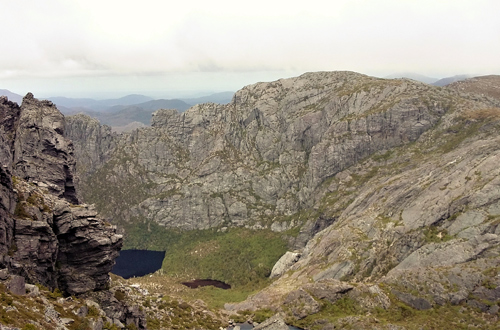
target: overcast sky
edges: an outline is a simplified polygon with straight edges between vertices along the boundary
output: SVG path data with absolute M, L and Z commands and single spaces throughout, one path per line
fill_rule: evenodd
M 500 0 L 488 0 L 255 0 L 251 1 L 195 0 L 162 1 L 152 0 L 129 1 L 99 0 L 0 0 L 0 87 L 21 94 L 31 91 L 37 96 L 102 97 L 139 93 L 157 97 L 169 97 L 194 91 L 234 91 L 248 84 L 295 76 L 310 71 L 350 70 L 382 77 L 393 73 L 412 72 L 438 78 L 460 74 L 500 74 Z

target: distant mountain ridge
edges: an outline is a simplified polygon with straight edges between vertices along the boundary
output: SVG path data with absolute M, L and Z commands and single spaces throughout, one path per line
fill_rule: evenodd
M 455 90 L 464 93 L 469 93 L 476 94 L 493 98 L 500 100 L 500 75 L 489 75 L 485 76 L 480 76 L 471 78 L 464 80 L 454 82 L 446 86 L 447 88 Z
M 46 98 L 49 100 L 56 104 L 56 105 L 61 106 L 68 108 L 79 107 L 83 107 L 88 108 L 92 110 L 99 111 L 104 111 L 110 107 L 118 105 L 130 105 L 142 103 L 153 100 L 153 98 L 144 95 L 136 94 L 131 94 L 120 98 L 112 99 L 97 100 L 90 98 L 78 98 L 56 97 L 52 97 Z
M 406 78 L 422 82 L 429 84 L 432 84 L 439 80 L 438 79 L 415 73 L 407 72 L 403 73 L 398 73 L 389 75 L 383 78 L 389 79 Z
M 236 92 L 229 91 L 225 92 L 222 92 L 200 97 L 194 98 L 182 98 L 181 100 L 189 104 L 194 105 L 203 103 L 207 103 L 212 102 L 210 103 L 226 104 L 230 102 L 235 93 Z
M 141 123 L 149 127 L 151 121 L 152 113 L 160 109 L 175 109 L 181 112 L 185 111 L 195 104 L 207 102 L 220 103 L 220 104 L 229 103 L 234 93 L 232 92 L 223 92 L 196 98 L 186 99 L 182 100 L 178 99 L 153 99 L 147 96 L 135 94 L 116 99 L 111 99 L 98 101 L 93 99 L 75 99 L 60 97 L 50 98 L 51 101 L 55 103 L 63 114 L 67 115 L 71 115 L 79 113 L 84 113 L 99 120 L 101 124 L 110 125 L 116 132 L 129 131 L 141 126 L 137 123 Z
M 455 76 L 443 78 L 433 83 L 432 84 L 432 85 L 442 87 L 458 81 L 461 81 L 472 77 L 472 75 L 455 75 Z
M 21 95 L 8 91 L 10 90 L 4 89 L 0 89 L 0 95 L 3 96 L 7 96 L 7 98 L 11 101 L 18 103 L 20 105 L 23 97 Z

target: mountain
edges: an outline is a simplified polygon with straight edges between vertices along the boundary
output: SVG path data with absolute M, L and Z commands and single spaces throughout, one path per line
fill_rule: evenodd
M 209 95 L 196 98 L 181 99 L 185 102 L 191 105 L 194 105 L 202 103 L 212 103 L 225 104 L 229 103 L 232 99 L 234 92 L 233 92 L 227 91 L 229 92 L 222 92 Z
M 9 100 L 17 103 L 20 104 L 22 100 L 22 96 L 18 94 L 13 93 L 8 90 L 4 89 L 0 89 L 0 96 L 6 96 Z
M 151 111 L 155 111 L 161 109 L 176 109 L 182 112 L 188 109 L 191 105 L 181 100 L 175 99 L 156 99 L 145 102 L 131 105 L 117 105 L 109 108 L 105 111 L 111 113 L 122 111 L 128 108 L 133 107 L 141 108 L 143 110 Z
M 69 116 L 66 120 L 66 135 L 73 140 L 83 198 L 126 229 L 125 245 L 131 248 L 167 250 L 163 272 L 179 278 L 214 278 L 239 288 L 271 275 L 273 283 L 242 302 L 224 304 L 226 312 L 236 315 L 254 315 L 266 311 L 276 315 L 274 320 L 312 329 L 349 327 L 363 329 L 384 326 L 404 329 L 426 327 L 445 329 L 473 323 L 485 328 L 494 328 L 498 321 L 500 249 L 500 173 L 497 165 L 500 152 L 500 100 L 487 92 L 495 90 L 496 77 L 475 78 L 474 94 L 459 92 L 451 86 L 442 88 L 406 79 L 379 79 L 352 72 L 315 72 L 292 78 L 247 86 L 236 92 L 230 104 L 199 104 L 182 113 L 174 110 L 159 110 L 153 114 L 152 126 L 119 136 L 85 115 Z M 276 238 L 278 234 L 290 250 L 279 259 L 271 253 L 278 250 Z M 255 259 L 237 257 L 250 252 L 237 244 L 245 237 L 245 246 L 259 252 Z M 238 258 L 239 273 L 230 268 L 233 258 Z M 248 277 L 240 278 L 243 266 Z
M 480 76 L 454 82 L 446 86 L 447 88 L 458 91 L 462 93 L 467 93 L 476 94 L 482 97 L 486 96 L 492 98 L 496 99 L 500 99 L 500 75 L 489 75 L 487 76 Z
M 119 135 L 85 114 L 63 117 L 51 101 L 39 101 L 28 93 L 20 106 L 0 97 L 0 275 L 2 324 L 12 328 L 127 329 L 218 329 L 230 319 L 240 323 L 249 319 L 261 323 L 256 329 L 286 328 L 285 323 L 308 329 L 354 328 L 358 329 L 481 328 L 498 328 L 500 290 L 500 173 L 497 160 L 500 154 L 500 105 L 498 76 L 477 77 L 441 88 L 405 79 L 379 79 L 352 72 L 317 72 L 278 81 L 253 84 L 236 92 L 231 104 L 199 104 L 181 113 L 175 110 L 158 110 L 153 114 L 152 126 Z M 123 240 L 116 227 L 103 217 L 125 228 L 125 247 L 166 250 L 163 269 L 153 275 L 128 281 L 115 277 L 110 282 L 108 273 Z M 209 278 L 229 283 L 232 289 L 188 289 L 179 282 Z
M 149 125 L 151 120 L 152 114 L 155 111 L 163 108 L 168 109 L 176 109 L 180 111 L 184 111 L 190 107 L 190 105 L 180 100 L 175 99 L 169 100 L 163 99 L 151 100 L 141 103 L 129 105 L 124 104 L 127 102 L 132 102 L 133 97 L 127 97 L 110 101 L 109 104 L 116 102 L 126 102 L 122 104 L 110 106 L 101 111 L 95 111 L 90 108 L 76 107 L 67 108 L 63 106 L 58 106 L 62 113 L 69 115 L 80 113 L 86 114 L 99 120 L 101 124 L 108 125 L 112 127 L 116 127 L 115 130 L 120 131 L 132 129 L 136 125 L 129 125 L 135 122 L 141 123 L 145 125 Z M 93 106 L 94 108 L 98 108 L 104 106 L 100 103 L 99 107 Z M 126 125 L 128 128 L 124 128 Z
M 442 87 L 458 81 L 461 81 L 466 79 L 471 78 L 471 75 L 457 75 L 455 76 L 443 78 L 439 80 L 431 84 L 433 85 Z
M 97 100 L 89 98 L 77 98 L 55 97 L 51 97 L 47 98 L 54 103 L 59 107 L 70 108 L 85 108 L 89 109 L 93 111 L 105 111 L 109 108 L 116 105 L 132 105 L 149 101 L 153 100 L 153 98 L 147 96 L 136 94 L 132 94 L 119 98 L 113 99 Z
M 439 80 L 438 79 L 429 77 L 415 73 L 411 73 L 407 72 L 408 73 L 399 73 L 390 75 L 385 77 L 387 79 L 407 78 L 410 79 L 422 82 L 429 84 L 432 84 Z

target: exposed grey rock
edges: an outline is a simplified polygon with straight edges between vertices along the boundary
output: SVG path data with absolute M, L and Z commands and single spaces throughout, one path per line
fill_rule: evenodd
M 9 273 L 7 268 L 5 268 L 0 270 L 0 280 L 2 280 L 3 281 L 8 279 L 9 277 Z
M 355 287 L 347 283 L 336 280 L 323 280 L 318 282 L 309 284 L 303 286 L 303 289 L 318 299 L 324 299 L 332 303 L 333 303 L 339 299 L 345 294 L 350 291 Z
M 4 142 L 0 147 L 0 240 L 1 264 L 7 267 L 10 273 L 19 275 L 33 283 L 40 283 L 51 288 L 58 288 L 70 294 L 78 294 L 93 290 L 101 290 L 107 287 L 111 270 L 122 244 L 122 236 L 116 234 L 116 228 L 103 220 L 91 206 L 79 204 L 74 185 L 75 162 L 72 143 L 64 137 L 65 118 L 50 101 L 39 101 L 29 92 L 20 106 L 0 99 L 0 140 Z
M 65 124 L 64 116 L 60 113 L 51 101 L 40 101 L 34 98 L 32 93 L 28 93 L 23 99 L 14 145 L 13 174 L 28 181 L 38 181 L 43 182 L 47 185 L 50 192 L 73 203 L 78 204 L 74 183 L 74 173 L 75 161 L 73 157 L 73 147 L 71 142 L 63 137 Z
M 396 290 L 392 291 L 395 296 L 406 304 L 418 310 L 426 310 L 432 308 L 432 305 L 426 300 L 422 298 L 416 297 L 408 293 L 404 293 Z
M 29 297 L 36 297 L 40 295 L 40 291 L 38 287 L 38 286 L 30 284 L 25 284 L 25 286 L 27 293 Z
M 304 318 L 309 315 L 314 314 L 320 311 L 321 306 L 312 296 L 302 289 L 290 292 L 283 302 L 283 308 L 290 311 L 295 318 L 300 319 Z
M 8 290 L 14 294 L 19 295 L 24 295 L 26 294 L 25 281 L 24 277 L 15 275 L 11 275 L 9 279 L 6 282 L 6 286 L 7 290 Z
M 281 276 L 284 273 L 289 269 L 289 267 L 298 261 L 300 257 L 300 253 L 287 251 L 278 261 L 273 267 L 273 268 L 269 277 L 272 278 Z
M 313 293 L 303 288 L 327 280 L 353 281 L 359 286 L 345 293 L 332 291 L 329 297 L 332 301 L 342 295 L 354 300 L 368 310 L 378 307 L 389 308 L 388 292 L 393 289 L 417 308 L 458 303 L 482 304 L 479 308 L 488 311 L 482 298 L 497 303 L 495 287 L 499 285 L 496 275 L 500 253 L 500 170 L 498 166 L 500 149 L 498 101 L 485 97 L 471 96 L 406 80 L 381 80 L 349 72 L 322 72 L 248 86 L 237 92 L 229 105 L 202 104 L 181 113 L 171 110 L 159 110 L 154 115 L 152 127 L 113 137 L 105 150 L 106 157 L 97 160 L 84 185 L 85 197 L 108 215 L 117 214 L 125 220 L 146 219 L 167 227 L 189 230 L 216 227 L 244 226 L 248 228 L 267 228 L 289 235 L 290 249 L 301 249 L 301 258 L 267 288 L 241 303 L 226 304 L 226 308 L 236 311 L 289 305 L 296 318 L 302 318 L 318 310 Z M 98 147 L 80 141 L 74 143 L 85 149 L 77 152 L 99 155 Z M 94 136 L 92 132 L 77 132 L 68 127 L 67 136 Z M 347 317 L 348 324 L 361 324 L 357 317 Z M 295 306 L 302 298 L 304 306 Z
M 341 279 L 352 271 L 353 267 L 354 266 L 352 262 L 348 261 L 342 261 L 344 262 L 337 263 L 333 265 L 325 270 L 317 274 L 313 277 L 315 281 L 318 281 L 324 279 L 334 279 L 339 280 Z
M 87 294 L 99 303 L 99 308 L 103 310 L 107 318 L 109 318 L 111 322 L 117 325 L 122 324 L 121 328 L 127 326 L 132 323 L 139 330 L 147 329 L 145 312 L 140 309 L 139 306 L 130 306 L 124 301 L 118 301 L 111 291 L 100 291 Z
M 258 221 L 264 216 L 287 216 L 312 205 L 322 182 L 374 152 L 405 144 L 415 140 L 425 131 L 434 125 L 447 110 L 450 92 L 406 80 L 382 80 L 350 72 L 323 72 L 305 74 L 299 77 L 248 86 L 237 92 L 231 103 L 226 105 L 208 104 L 197 105 L 183 113 L 172 110 L 159 110 L 154 113 L 151 127 L 118 136 L 109 134 L 90 119 L 81 116 L 68 119 L 66 135 L 74 141 L 79 157 L 83 157 L 81 167 L 88 178 L 82 182 L 86 197 L 108 215 L 118 214 L 126 220 L 132 217 L 145 217 L 165 226 L 187 229 L 200 229 L 220 226 L 225 223 L 240 227 Z M 273 227 L 275 231 L 292 227 L 282 223 Z M 310 240 L 313 227 L 301 239 Z M 104 175 L 115 184 L 110 185 L 102 181 Z M 439 100 L 431 104 L 423 100 L 427 98 Z M 100 147 L 98 140 L 110 137 Z M 92 173 L 88 172 L 89 167 L 97 169 Z M 296 246 L 301 247 L 306 243 L 302 241 Z M 115 203 L 108 200 L 112 196 Z
M 44 312 L 45 316 L 45 320 L 48 322 L 53 322 L 57 324 L 61 324 L 60 313 L 56 311 L 53 305 L 52 304 L 48 304 L 46 307 Z
M 284 320 L 284 316 L 280 314 L 275 314 L 275 315 L 263 322 L 253 328 L 255 330 L 287 330 L 290 328 L 286 324 Z

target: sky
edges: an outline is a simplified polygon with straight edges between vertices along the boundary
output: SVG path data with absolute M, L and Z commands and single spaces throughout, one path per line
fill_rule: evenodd
M 37 97 L 61 96 L 102 98 L 136 93 L 156 97 L 192 96 L 221 91 L 235 91 L 248 84 L 297 76 L 306 72 L 348 70 L 381 77 L 396 73 L 409 72 L 440 78 L 461 74 L 500 74 L 500 1 L 496 0 L 281 0 L 225 1 L 221 0 L 133 1 L 95 0 L 0 0 L 0 29 L 3 33 L 0 42 L 0 87 L 22 95 L 30 91 Z

